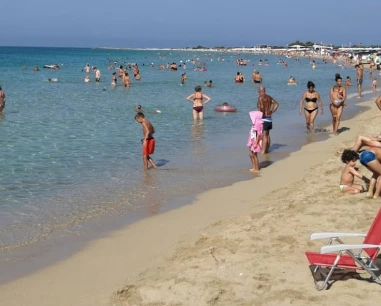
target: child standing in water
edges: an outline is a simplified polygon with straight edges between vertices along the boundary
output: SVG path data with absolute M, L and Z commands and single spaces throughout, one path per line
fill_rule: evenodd
M 372 82 L 372 84 L 373 92 L 376 93 L 377 87 L 377 78 L 375 77 Z
M 135 117 L 135 119 L 138 123 L 142 124 L 143 130 L 143 134 L 144 138 L 141 140 L 143 146 L 142 150 L 143 160 L 144 170 L 148 170 L 148 163 L 150 163 L 151 164 L 153 168 L 157 168 L 156 164 L 150 156 L 150 155 L 154 154 L 155 146 L 155 140 L 153 136 L 155 132 L 155 130 L 153 126 L 149 120 L 145 119 L 145 115 L 141 112 L 138 112 Z
M 359 154 L 352 150 L 344 150 L 341 157 L 342 162 L 346 164 L 342 172 L 340 182 L 339 188 L 340 192 L 344 193 L 353 194 L 357 194 L 365 191 L 364 187 L 358 184 L 354 184 L 354 180 L 355 176 L 359 178 L 368 184 L 370 183 L 369 179 L 359 172 L 359 171 L 356 167 L 356 162 L 359 158 Z
M 249 137 L 247 143 L 248 148 L 249 146 L 249 154 L 252 165 L 252 168 L 248 171 L 255 172 L 259 172 L 259 162 L 257 154 L 262 151 L 263 128 L 263 123 L 262 116 L 263 118 L 263 113 L 259 111 L 251 111 L 249 114 L 252 122 L 252 126 L 249 133 Z

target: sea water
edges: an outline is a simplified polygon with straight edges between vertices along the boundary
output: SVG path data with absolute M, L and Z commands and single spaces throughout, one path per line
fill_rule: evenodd
M 267 159 L 268 165 L 305 144 L 320 138 L 306 135 L 304 117 L 298 115 L 298 104 L 309 80 L 315 82 L 317 91 L 321 94 L 326 114 L 317 117 L 316 125 L 321 127 L 329 122 L 328 94 L 336 73 L 340 73 L 344 80 L 348 74 L 355 84 L 356 75 L 353 68 L 344 70 L 332 64 L 323 64 L 319 59 L 317 68 L 312 70 L 308 59 L 294 60 L 289 58 L 287 68 L 279 64 L 279 56 L 265 55 L 159 50 L 150 51 L 59 48 L 30 48 L 0 47 L 0 81 L 7 98 L 6 107 L 0 121 L 0 249 L 2 253 L 47 239 L 56 233 L 78 230 L 83 222 L 112 213 L 127 215 L 141 208 L 147 209 L 147 214 L 157 213 L 167 203 L 181 197 L 194 195 L 208 189 L 229 184 L 235 181 L 254 178 L 247 170 L 250 166 L 246 144 L 250 123 L 248 112 L 256 109 L 258 85 L 251 82 L 251 74 L 255 68 L 262 73 L 267 92 L 281 104 L 274 117 L 274 128 L 272 132 L 273 151 Z M 158 170 L 142 171 L 141 148 L 142 126 L 134 121 L 135 107 L 138 103 L 142 105 L 156 129 L 155 135 L 157 146 L 153 158 L 160 166 Z M 111 86 L 112 70 L 107 69 L 109 62 L 119 61 L 116 66 L 138 62 L 142 77 L 140 82 L 134 80 L 130 71 L 132 86 L 128 88 L 122 88 L 120 79 L 117 87 Z M 203 88 L 203 92 L 211 97 L 212 101 L 206 105 L 204 123 L 193 124 L 192 105 L 185 98 L 193 92 L 196 85 L 202 85 L 207 80 L 213 80 L 213 88 Z M 84 83 L 85 74 L 82 70 L 87 63 L 101 70 L 101 82 L 97 84 L 91 71 L 91 83 Z M 213 107 L 226 101 L 237 107 L 237 113 L 215 113 Z M 158 70 L 156 66 L 170 62 L 186 63 L 187 68 L 176 71 Z M 189 61 L 197 58 L 206 63 L 207 72 L 198 72 Z M 239 70 L 246 76 L 247 82 L 243 84 L 234 84 L 234 77 Z M 236 66 L 235 61 L 238 57 L 248 60 L 248 66 Z M 42 69 L 45 64 L 59 64 L 60 70 Z M 298 86 L 288 86 L 287 81 L 292 74 L 297 80 Z M 180 74 L 187 72 L 188 79 L 185 85 L 180 86 Z M 269 66 L 257 66 L 260 59 L 268 59 Z M 349 89 L 350 97 L 356 96 L 354 86 Z M 355 109 L 354 102 L 350 100 L 349 109 Z M 57 78 L 57 82 L 49 83 L 48 78 Z M 37 72 L 32 71 L 35 66 L 41 69 Z M 364 87 L 370 86 L 367 78 Z

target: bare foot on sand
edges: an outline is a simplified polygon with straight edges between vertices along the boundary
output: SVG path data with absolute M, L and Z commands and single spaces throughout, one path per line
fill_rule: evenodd
M 260 171 L 252 168 L 248 170 L 251 172 L 254 173 L 260 173 Z
M 372 198 L 373 197 L 373 193 L 371 192 L 367 192 L 366 197 L 368 198 Z

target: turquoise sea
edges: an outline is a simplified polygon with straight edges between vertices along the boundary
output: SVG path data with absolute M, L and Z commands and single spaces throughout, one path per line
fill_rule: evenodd
M 80 234 L 82 223 L 108 215 L 127 215 L 140 210 L 143 216 L 154 214 L 165 209 L 167 203 L 193 196 L 205 190 L 254 177 L 247 170 L 250 166 L 246 145 L 250 121 L 248 112 L 256 108 L 257 96 L 257 85 L 250 82 L 253 68 L 262 72 L 267 92 L 281 104 L 274 118 L 274 123 L 272 152 L 262 165 L 270 165 L 306 143 L 323 139 L 328 133 L 306 136 L 304 118 L 298 115 L 298 104 L 309 80 L 314 82 L 323 99 L 325 114 L 317 118 L 317 128 L 329 123 L 328 93 L 337 72 L 345 79 L 348 74 L 355 84 L 356 74 L 353 68 L 343 70 L 331 63 L 325 65 L 319 59 L 317 69 L 311 70 L 308 59 L 295 60 L 288 59 L 288 69 L 278 64 L 279 56 L 265 55 L 154 50 L 147 51 L 61 48 L 36 48 L 0 47 L 0 82 L 7 97 L 7 103 L 0 124 L 0 250 L 2 255 L 26 245 L 37 244 L 56 235 Z M 159 170 L 142 171 L 141 149 L 142 127 L 134 121 L 136 104 L 141 104 L 155 127 L 157 146 L 154 159 L 160 166 Z M 206 107 L 204 124 L 193 124 L 191 106 L 185 99 L 195 87 L 211 79 L 215 87 L 202 90 L 213 99 Z M 118 62 L 117 66 L 135 62 L 139 64 L 142 77 L 140 83 L 132 79 L 132 87 L 125 89 L 119 84 L 115 89 L 111 85 L 112 71 L 107 69 L 109 60 Z M 82 70 L 87 63 L 101 69 L 101 83 L 95 83 L 93 74 L 91 83 L 84 83 L 85 74 Z M 225 100 L 239 108 L 237 113 L 223 114 L 214 112 L 214 107 Z M 184 61 L 188 69 L 175 71 L 158 70 L 156 65 Z M 189 61 L 198 58 L 206 63 L 207 72 L 197 72 Z M 233 80 L 237 71 L 242 71 L 248 80 L 245 84 L 235 84 Z M 349 108 L 344 111 L 343 119 L 355 112 L 357 99 L 350 99 Z M 46 64 L 58 64 L 62 68 L 58 71 L 41 68 Z M 296 77 L 299 86 L 287 86 L 287 80 L 292 75 Z M 182 72 L 187 72 L 188 82 L 180 87 L 179 79 Z M 237 58 L 248 59 L 248 65 L 239 67 L 234 63 Z M 270 66 L 257 66 L 260 59 L 268 59 Z M 364 86 L 366 90 L 370 90 L 370 79 L 367 75 Z M 356 96 L 354 86 L 349 89 L 350 97 Z M 47 78 L 58 78 L 56 83 L 49 83 Z M 32 71 L 35 66 L 41 69 L 37 72 Z M 158 108 L 162 113 L 153 113 Z

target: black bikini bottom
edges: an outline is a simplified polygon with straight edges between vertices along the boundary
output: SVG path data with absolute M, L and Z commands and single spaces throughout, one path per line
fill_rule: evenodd
M 311 110 L 304 108 L 306 112 L 307 111 L 309 113 L 311 113 L 315 111 L 316 110 L 318 110 L 318 107 L 316 107 L 316 108 Z

